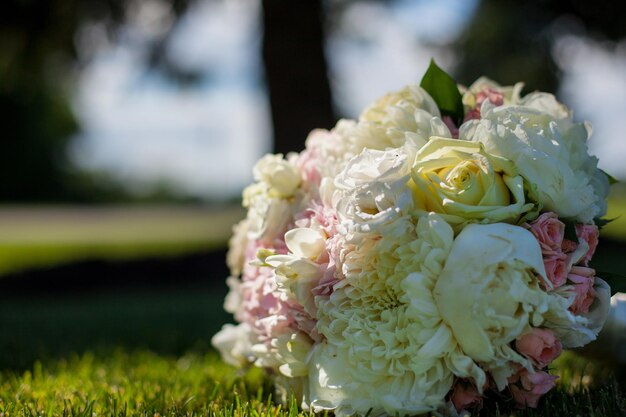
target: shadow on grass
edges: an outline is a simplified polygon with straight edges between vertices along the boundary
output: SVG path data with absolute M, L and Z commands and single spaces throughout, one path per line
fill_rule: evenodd
M 44 270 L 31 271 L 0 278 L 0 369 L 29 369 L 35 361 L 44 361 L 89 351 L 106 353 L 119 346 L 131 349 L 146 349 L 160 354 L 179 355 L 190 350 L 205 351 L 210 350 L 210 337 L 232 318 L 223 309 L 223 300 L 227 290 L 225 283 L 227 271 L 224 261 L 224 250 L 174 258 L 119 262 L 114 263 L 91 261 Z

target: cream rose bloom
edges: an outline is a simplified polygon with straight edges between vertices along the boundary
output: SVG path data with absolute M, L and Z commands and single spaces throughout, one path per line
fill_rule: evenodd
M 534 204 L 525 202 L 523 180 L 517 173 L 514 165 L 509 160 L 486 153 L 480 143 L 444 138 L 433 138 L 418 152 L 411 171 L 413 192 L 416 208 L 423 212 L 433 211 L 441 214 L 450 224 L 458 226 L 470 221 L 485 223 L 504 222 L 517 222 L 522 214 L 532 209 Z
M 510 159 L 520 174 L 530 185 L 529 190 L 530 196 L 543 206 L 544 210 L 556 212 L 560 217 L 568 218 L 585 223 L 590 223 L 594 218 L 605 214 L 608 188 L 608 181 L 604 175 L 597 170 L 597 158 L 590 156 L 587 149 L 587 141 L 591 132 L 588 125 L 573 122 L 571 112 L 551 95 L 544 93 L 533 93 L 521 99 L 519 105 L 507 105 L 495 107 L 488 102 L 483 103 L 480 120 L 473 120 L 462 124 L 459 138 L 482 143 L 488 153 Z
M 506 386 L 507 378 L 515 371 L 510 362 L 514 362 L 533 370 L 530 362 L 511 348 L 510 343 L 531 328 L 541 326 L 550 307 L 550 295 L 539 287 L 538 275 L 545 281 L 545 272 L 540 247 L 533 235 L 521 227 L 500 223 L 486 225 L 469 224 L 456 238 L 442 272 L 433 291 L 439 312 L 451 329 L 455 339 L 464 353 L 491 373 L 500 390 Z

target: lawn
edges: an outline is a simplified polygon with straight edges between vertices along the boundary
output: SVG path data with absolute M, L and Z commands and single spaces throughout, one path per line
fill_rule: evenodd
M 129 351 L 118 349 L 106 355 L 85 354 L 45 363 L 36 362 L 31 369 L 21 372 L 5 371 L 0 374 L 0 416 L 223 416 L 230 417 L 253 416 L 309 416 L 309 412 L 299 412 L 293 399 L 286 405 L 279 404 L 272 395 L 271 381 L 255 368 L 243 373 L 223 364 L 215 353 L 189 353 L 179 356 L 161 356 L 145 350 Z M 512 411 L 508 403 L 502 401 L 499 406 L 491 401 L 480 415 L 487 416 L 599 416 L 612 417 L 623 416 L 626 411 L 626 400 L 620 387 L 610 379 L 597 387 L 588 388 L 583 384 L 592 384 L 591 378 L 597 370 L 587 369 L 585 374 L 578 373 L 586 364 L 569 353 L 560 362 L 564 369 L 557 368 L 557 374 L 561 375 L 559 386 L 543 398 L 537 410 Z

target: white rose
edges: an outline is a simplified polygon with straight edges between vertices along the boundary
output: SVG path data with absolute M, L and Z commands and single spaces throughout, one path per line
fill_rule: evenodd
M 576 220 L 585 223 L 591 222 L 594 218 L 605 214 L 606 186 L 607 180 L 598 174 L 596 158 L 589 156 L 586 143 L 590 133 L 587 125 L 573 122 L 571 115 L 564 106 L 557 102 L 553 96 L 543 93 L 528 95 L 520 101 L 520 105 L 507 105 L 495 107 L 488 102 L 484 102 L 481 110 L 482 118 L 464 123 L 460 130 L 460 138 L 483 143 L 487 152 L 512 160 L 520 175 L 525 178 L 530 185 L 529 196 L 541 204 L 545 210 L 556 212 L 559 216 Z
M 300 173 L 296 167 L 288 161 L 284 160 L 282 154 L 272 155 L 274 154 L 267 154 L 258 161 L 254 167 L 253 172 L 255 180 L 264 182 L 268 187 L 268 192 L 271 197 L 287 198 L 293 196 L 302 181 Z
M 412 196 L 407 184 L 409 177 L 410 168 L 408 156 L 402 148 L 383 151 L 365 149 L 362 153 L 350 160 L 346 167 L 335 179 L 334 183 L 324 183 L 322 187 L 334 187 L 333 204 L 341 220 L 351 225 L 369 227 L 385 223 L 409 211 L 412 207 Z
M 413 195 L 416 207 L 420 211 L 432 211 L 441 214 L 448 222 L 456 227 L 471 221 L 483 223 L 507 222 L 516 223 L 522 214 L 532 209 L 533 205 L 525 201 L 522 177 L 517 174 L 516 168 L 509 160 L 486 153 L 480 143 L 453 139 L 433 137 L 417 154 L 412 169 L 412 180 Z
M 500 390 L 506 385 L 506 378 L 513 372 L 512 361 L 530 368 L 530 363 L 511 348 L 510 343 L 532 326 L 538 326 L 542 324 L 550 302 L 548 294 L 540 288 L 536 274 L 546 277 L 540 247 L 533 235 L 521 227 L 500 223 L 487 225 L 469 224 L 456 238 L 443 270 L 438 280 L 433 293 L 442 317 L 452 330 L 454 337 L 466 355 L 481 364 L 483 368 L 490 371 Z

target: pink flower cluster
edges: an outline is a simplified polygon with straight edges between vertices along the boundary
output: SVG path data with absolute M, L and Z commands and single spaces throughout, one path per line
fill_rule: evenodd
M 236 320 L 243 323 L 247 323 L 255 330 L 262 341 L 269 343 L 284 331 L 289 329 L 302 331 L 316 341 L 321 341 L 322 337 L 318 332 L 315 325 L 316 321 L 309 312 L 305 311 L 302 305 L 286 297 L 279 291 L 274 276 L 274 271 L 270 268 L 256 265 L 248 261 L 256 259 L 258 250 L 262 248 L 277 254 L 288 254 L 283 234 L 271 243 L 261 240 L 249 241 L 246 247 L 245 254 L 246 261 L 243 269 L 239 291 L 241 295 L 241 307 L 235 315 Z M 333 211 L 316 202 L 312 202 L 311 206 L 295 216 L 295 221 L 287 227 L 287 230 L 297 227 L 309 227 L 313 224 L 320 226 L 329 237 L 327 241 L 327 248 L 316 261 L 319 265 L 323 274 L 318 286 L 312 290 L 315 296 L 330 296 L 333 286 L 339 280 L 335 277 L 336 263 L 339 249 L 335 242 L 337 219 Z
M 599 234 L 597 226 L 593 225 L 577 224 L 575 228 L 578 243 L 565 238 L 565 225 L 553 211 L 542 214 L 534 221 L 527 225 L 529 229 L 537 239 L 541 248 L 548 282 L 543 283 L 546 290 L 555 290 L 568 284 L 575 293 L 575 299 L 569 310 L 576 314 L 582 314 L 587 313 L 595 297 L 595 293 L 593 288 L 595 275 L 595 271 L 587 266 L 597 247 Z M 579 247 L 587 250 L 580 254 Z
M 549 374 L 543 369 L 562 353 L 562 345 L 553 332 L 547 329 L 539 328 L 532 328 L 530 332 L 526 333 L 516 340 L 515 347 L 517 351 L 531 361 L 534 368 L 533 372 L 529 372 L 527 368 L 520 367 L 515 374 L 508 378 L 510 392 L 519 408 L 528 407 L 536 407 L 541 396 L 554 387 L 557 377 Z M 483 398 L 472 381 L 458 379 L 455 384 L 450 398 L 457 411 L 482 408 Z

